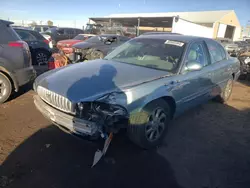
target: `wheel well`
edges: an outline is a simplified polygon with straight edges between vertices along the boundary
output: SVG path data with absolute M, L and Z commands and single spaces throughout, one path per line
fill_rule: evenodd
M 13 91 L 14 88 L 17 89 L 15 86 L 15 85 L 10 75 L 7 73 L 1 70 L 0 69 L 0 73 L 1 73 L 7 77 L 11 83 L 12 89 Z
M 171 117 L 172 119 L 176 110 L 176 103 L 173 97 L 167 96 L 161 98 L 163 99 L 170 105 L 171 109 Z

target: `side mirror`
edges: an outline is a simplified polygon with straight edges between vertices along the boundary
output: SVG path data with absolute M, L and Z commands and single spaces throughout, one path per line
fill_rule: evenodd
M 202 65 L 199 63 L 195 61 L 191 61 L 187 63 L 186 66 L 186 70 L 189 71 L 198 71 L 202 69 Z

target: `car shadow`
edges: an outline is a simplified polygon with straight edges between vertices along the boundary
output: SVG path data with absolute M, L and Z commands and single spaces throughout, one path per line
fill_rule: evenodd
M 130 142 L 123 133 L 116 135 L 106 155 L 95 167 L 91 168 L 95 151 L 102 146 L 103 142 L 92 142 L 84 140 L 80 140 L 62 132 L 54 126 L 49 126 L 46 128 L 42 129 L 31 136 L 15 149 L 4 162 L 0 168 L 0 177 L 6 177 L 6 183 L 13 187 L 103 187 L 118 187 L 122 188 L 133 187 L 171 187 L 176 188 L 181 187 L 177 182 L 175 178 L 174 173 L 169 163 L 165 158 L 158 154 L 156 150 L 151 151 L 147 151 L 140 149 Z M 1 178 L 0 179 L 1 186 Z
M 76 138 L 63 132 L 54 126 L 50 125 L 46 128 L 41 129 L 31 136 L 18 146 L 9 155 L 0 167 L 0 187 L 4 184 L 9 184 L 9 187 L 63 187 L 119 187 L 123 188 L 132 187 L 167 187 L 176 188 L 180 187 L 195 188 L 206 188 L 235 187 L 248 188 L 250 183 L 250 167 L 249 163 L 250 153 L 250 143 L 249 120 L 250 109 L 245 109 L 239 110 L 227 105 L 219 104 L 211 101 L 208 104 L 202 105 L 188 111 L 184 114 L 174 120 L 171 124 L 167 135 L 162 146 L 150 151 L 141 149 L 129 141 L 124 132 L 115 135 L 114 138 L 106 155 L 95 167 L 91 168 L 95 151 L 102 148 L 104 141 L 92 142 Z

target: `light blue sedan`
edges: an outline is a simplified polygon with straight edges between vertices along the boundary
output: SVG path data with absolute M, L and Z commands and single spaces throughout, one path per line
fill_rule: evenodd
M 238 60 L 229 56 L 223 47 L 217 42 L 211 39 L 179 35 L 172 35 L 163 34 L 159 35 L 147 35 L 138 37 L 131 40 L 118 47 L 103 59 L 85 62 L 53 70 L 42 75 L 37 78 L 34 84 L 34 88 L 37 93 L 34 101 L 36 106 L 41 113 L 59 127 L 69 133 L 94 138 L 116 132 L 123 128 L 127 129 L 130 139 L 143 148 L 150 148 L 159 145 L 166 134 L 170 120 L 190 108 L 207 101 L 213 98 L 217 98 L 220 102 L 226 102 L 230 97 L 234 82 L 238 77 L 240 73 L 240 64 Z

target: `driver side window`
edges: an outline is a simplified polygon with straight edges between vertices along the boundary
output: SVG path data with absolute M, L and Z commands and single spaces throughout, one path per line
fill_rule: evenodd
M 193 43 L 190 48 L 188 52 L 186 57 L 186 61 L 184 62 L 196 62 L 202 65 L 202 66 L 206 66 L 206 63 L 205 56 L 202 43 Z

